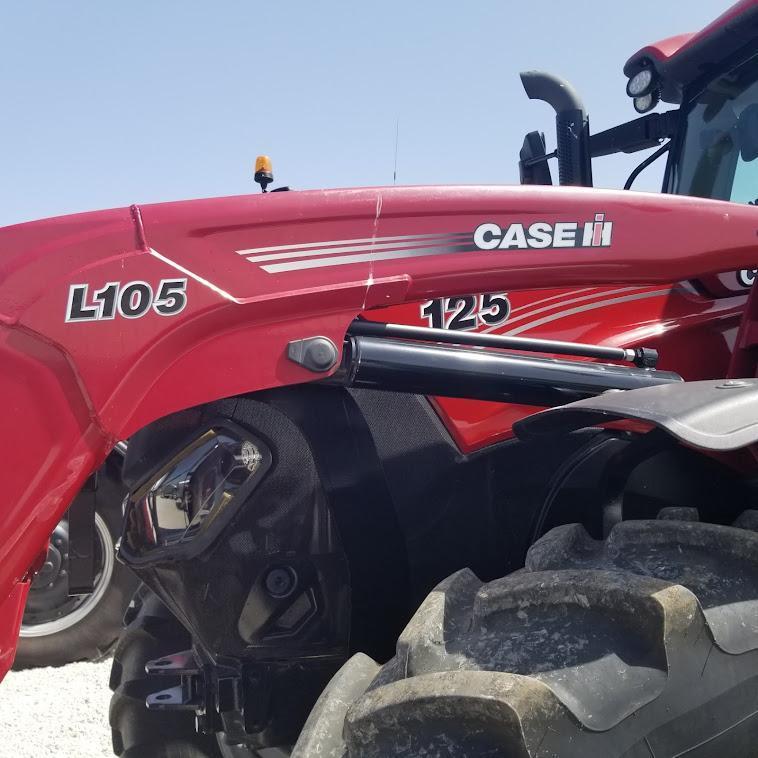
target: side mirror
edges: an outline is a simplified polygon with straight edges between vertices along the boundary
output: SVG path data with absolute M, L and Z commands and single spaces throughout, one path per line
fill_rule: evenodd
M 744 162 L 750 162 L 758 158 L 758 104 L 747 105 L 738 118 L 737 127 L 741 158 Z
M 520 172 L 520 180 L 522 185 L 553 185 L 550 168 L 547 162 L 549 157 L 546 153 L 545 134 L 535 131 L 527 134 L 520 152 L 519 168 Z

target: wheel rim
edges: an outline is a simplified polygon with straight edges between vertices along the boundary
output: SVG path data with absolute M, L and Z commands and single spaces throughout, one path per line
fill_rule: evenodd
M 40 623 L 22 623 L 19 637 L 26 638 L 42 637 L 56 634 L 70 628 L 88 616 L 101 601 L 111 580 L 115 564 L 115 553 L 112 538 L 105 522 L 97 512 L 95 518 L 95 532 L 97 536 L 99 545 L 99 565 L 95 578 L 93 592 L 81 598 L 71 600 L 51 610 L 51 612 L 62 611 L 62 615 L 58 618 Z

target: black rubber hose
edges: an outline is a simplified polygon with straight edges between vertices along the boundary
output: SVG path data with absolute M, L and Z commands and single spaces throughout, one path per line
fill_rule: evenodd
M 638 165 L 630 175 L 624 186 L 624 190 L 630 190 L 634 182 L 642 172 L 662 155 L 670 150 L 671 144 L 670 142 L 664 145 Z

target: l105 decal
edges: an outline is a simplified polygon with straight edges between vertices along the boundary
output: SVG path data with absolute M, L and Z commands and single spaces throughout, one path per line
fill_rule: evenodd
M 143 281 L 119 282 L 110 282 L 89 294 L 89 284 L 73 284 L 69 289 L 65 322 L 80 322 L 112 320 L 118 316 L 128 319 L 134 319 L 142 317 L 152 310 L 157 314 L 163 316 L 173 316 L 182 312 L 187 303 L 186 287 L 188 279 L 165 279 L 160 281 L 156 292 L 149 283 Z

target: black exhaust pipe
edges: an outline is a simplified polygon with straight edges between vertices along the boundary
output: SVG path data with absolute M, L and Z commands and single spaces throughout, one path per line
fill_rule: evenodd
M 532 357 L 478 349 L 468 349 L 366 336 L 350 336 L 346 342 L 341 369 L 331 380 L 347 386 L 407 392 L 421 394 L 520 403 L 550 407 L 597 395 L 609 390 L 625 390 L 683 381 L 676 373 L 599 363 Z
M 520 73 L 523 86 L 529 99 L 545 101 L 556 111 L 557 152 L 559 167 L 559 180 L 561 185 L 592 187 L 593 186 L 591 160 L 589 120 L 581 100 L 572 86 L 567 82 L 551 74 L 540 71 L 529 71 Z

